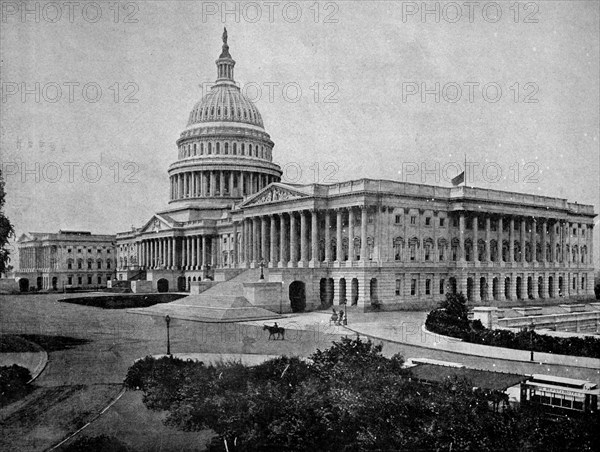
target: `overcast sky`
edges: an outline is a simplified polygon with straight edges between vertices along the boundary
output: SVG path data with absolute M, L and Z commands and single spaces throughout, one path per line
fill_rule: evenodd
M 599 5 L 597 1 L 545 1 L 520 4 L 517 12 L 513 2 L 480 2 L 470 8 L 462 3 L 427 2 L 433 13 L 422 16 L 422 2 L 164 2 L 122 2 L 116 10 L 113 2 L 80 2 L 70 10 L 64 3 L 28 2 L 31 12 L 18 10 L 24 3 L 2 1 L 1 44 L 1 155 L 8 194 L 6 212 L 19 234 L 27 231 L 88 230 L 98 233 L 114 233 L 144 224 L 154 212 L 167 208 L 169 189 L 167 167 L 178 157 L 175 143 L 205 85 L 216 79 L 215 59 L 220 55 L 223 26 L 227 26 L 236 79 L 249 97 L 254 98 L 275 146 L 273 159 L 285 169 L 284 182 L 332 182 L 369 177 L 447 185 L 467 156 L 475 186 L 565 198 L 600 208 L 599 163 Z M 232 12 L 223 17 L 223 4 Z

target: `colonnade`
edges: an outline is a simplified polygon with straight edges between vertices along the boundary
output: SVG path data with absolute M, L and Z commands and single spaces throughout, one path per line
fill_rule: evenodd
M 216 253 L 212 251 L 217 249 L 216 237 L 207 235 L 193 235 L 184 237 L 169 237 L 145 239 L 138 243 L 137 252 L 138 262 L 144 267 L 148 269 L 167 269 L 200 270 L 204 268 L 208 265 L 212 267 L 216 266 Z
M 237 261 L 255 266 L 262 261 L 272 267 L 318 267 L 323 262 L 327 264 L 345 261 L 349 262 L 368 259 L 372 248 L 372 240 L 367 236 L 368 206 L 320 210 L 304 210 L 282 213 L 249 217 L 245 218 L 240 225 L 241 233 L 240 255 Z M 354 230 L 358 222 L 356 216 L 360 217 L 360 238 L 356 240 Z M 347 252 L 350 241 L 356 246 L 356 252 Z M 325 228 L 319 227 L 322 221 Z M 344 225 L 348 226 L 344 234 Z
M 219 170 L 207 170 L 205 171 L 193 171 L 178 173 L 171 176 L 171 200 L 187 198 L 208 197 L 240 197 L 252 194 L 257 192 L 270 184 L 279 180 L 278 176 L 258 172 Z

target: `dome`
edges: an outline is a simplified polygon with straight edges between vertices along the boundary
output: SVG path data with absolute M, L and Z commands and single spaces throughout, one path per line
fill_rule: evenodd
M 239 87 L 230 83 L 218 82 L 212 88 L 210 92 L 203 97 L 194 107 L 190 114 L 188 126 L 205 122 L 229 121 L 233 122 L 250 124 L 264 128 L 262 118 L 256 106 L 245 96 L 241 92 Z
M 232 122 L 249 124 L 264 128 L 261 115 L 255 105 L 242 93 L 233 76 L 235 62 L 229 52 L 229 47 L 227 43 L 227 31 L 224 29 L 222 53 L 216 61 L 218 72 L 216 83 L 206 95 L 194 106 L 189 118 L 188 127 L 198 123 L 227 121 Z

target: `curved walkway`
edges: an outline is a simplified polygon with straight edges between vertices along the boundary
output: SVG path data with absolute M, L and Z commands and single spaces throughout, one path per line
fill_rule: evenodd
M 11 366 L 16 364 L 29 370 L 32 378 L 27 382 L 28 384 L 34 381 L 44 370 L 48 362 L 48 354 L 42 347 L 35 343 L 19 337 L 19 340 L 27 343 L 29 347 L 38 350 L 33 352 L 8 352 L 0 353 L 0 366 Z

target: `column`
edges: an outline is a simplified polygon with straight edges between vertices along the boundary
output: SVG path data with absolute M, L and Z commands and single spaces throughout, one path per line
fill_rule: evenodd
M 517 300 L 517 289 L 516 291 L 517 286 L 517 282 L 516 277 L 517 277 L 516 273 L 510 273 L 510 279 L 509 292 L 510 298 L 512 301 Z
M 287 259 L 286 244 L 286 239 L 285 237 L 287 228 L 285 222 L 285 217 L 283 213 L 279 214 L 280 226 L 279 232 L 280 236 L 279 257 L 279 262 L 278 267 L 282 267 L 286 266 L 289 259 Z
M 236 269 L 239 265 L 239 246 L 240 246 L 238 238 L 238 223 L 234 221 L 233 226 L 233 249 L 231 257 L 232 263 Z M 233 189 L 233 184 L 232 187 Z
M 542 234 L 541 241 L 541 262 L 545 263 L 546 261 L 547 236 L 547 229 L 548 223 L 546 218 L 543 218 L 541 221 Z M 543 297 L 547 299 L 547 296 Z
M 349 207 L 348 210 L 348 261 L 350 262 L 354 261 L 355 256 L 354 253 L 354 214 L 353 207 Z
M 176 265 L 176 238 L 174 237 L 170 239 L 171 243 L 171 253 L 170 267 L 171 269 L 175 269 Z
M 229 196 L 233 197 L 234 195 L 235 197 L 234 188 L 235 173 L 234 171 L 230 171 L 229 174 Z
M 364 262 L 368 261 L 367 250 L 367 233 L 368 211 L 368 206 L 364 205 L 361 208 L 361 240 L 360 259 Z
M 531 296 L 532 294 L 533 299 L 537 299 L 539 298 L 538 293 L 538 278 L 535 272 L 532 274 Z
M 270 253 L 269 265 L 272 267 L 277 267 L 277 240 L 278 236 L 277 232 L 276 219 L 274 213 L 270 217 L 270 245 L 269 249 Z
M 311 256 L 311 264 L 313 267 L 317 267 L 320 261 L 319 252 L 319 247 L 318 224 L 318 215 L 317 210 L 311 210 L 311 243 L 312 247 Z
M 493 274 L 491 273 L 487 273 L 486 278 L 486 285 L 487 283 L 486 290 L 486 299 L 489 303 L 490 302 L 494 300 L 493 293 Z
M 269 260 L 268 246 L 267 221 L 263 215 L 261 218 L 260 216 L 261 226 L 261 249 L 259 257 L 259 261 L 264 260 L 266 264 Z
M 330 210 L 326 210 L 325 215 L 325 262 L 331 262 L 331 219 Z
M 251 264 L 254 268 L 260 259 L 260 252 L 259 229 L 259 219 L 255 217 L 252 220 L 253 229 L 252 227 L 252 255 Z
M 504 222 L 503 217 L 499 217 L 498 222 L 498 242 L 497 246 L 498 246 L 497 250 L 498 262 L 503 262 L 502 258 L 503 248 L 503 230 Z
M 473 256 L 473 262 L 477 262 L 479 257 L 478 232 L 478 219 L 477 215 L 474 215 L 472 219 L 473 241 L 473 250 L 472 248 Z M 476 295 L 479 296 L 479 293 Z
M 208 238 L 206 235 L 202 235 L 202 248 L 201 252 L 202 260 L 201 265 L 202 263 L 202 269 L 204 270 L 208 264 Z
M 342 209 L 337 208 L 336 213 L 336 262 L 341 262 L 343 258 L 342 241 L 343 240 L 342 235 L 342 227 L 343 229 L 342 220 Z
M 225 196 L 225 175 L 224 171 L 220 171 L 219 176 L 219 183 L 220 187 L 219 188 L 220 193 L 219 193 L 221 197 Z
M 464 262 L 466 258 L 465 247 L 465 213 L 460 211 L 459 220 L 459 254 L 460 252 L 459 260 Z
M 542 293 L 541 291 L 542 298 L 546 299 L 549 298 L 549 276 L 548 272 L 543 273 L 542 286 Z
M 307 226 L 306 211 L 302 210 L 300 214 L 300 227 L 301 231 L 300 238 L 301 242 L 300 243 L 300 248 L 301 262 L 304 267 L 308 259 L 308 251 L 307 230 Z
M 530 238 L 532 254 L 531 255 L 531 261 L 532 263 L 537 261 L 537 220 L 535 217 L 533 220 L 532 218 L 531 235 L 531 240 Z M 534 297 L 537 298 L 537 292 Z
M 187 242 L 186 259 L 186 269 L 191 270 L 192 268 L 192 237 L 186 237 Z
M 489 215 L 485 219 L 485 243 L 486 247 L 485 254 L 485 260 L 488 264 L 491 260 L 491 219 Z M 488 283 L 488 287 L 492 286 L 491 279 Z M 492 300 L 494 297 L 490 297 L 488 292 L 488 300 Z M 489 274 L 488 277 L 489 280 Z
M 522 263 L 526 262 L 525 256 L 526 254 L 526 222 L 526 218 L 522 217 L 520 221 L 520 237 L 521 257 L 520 262 Z
M 514 252 L 514 217 L 511 217 L 509 223 L 509 252 L 508 261 L 512 263 L 515 259 Z M 512 283 L 512 278 L 511 280 L 511 285 Z
M 297 227 L 296 226 L 296 217 L 294 212 L 290 212 L 290 261 L 288 266 L 292 267 L 297 265 L 298 260 L 298 256 L 297 249 L 298 248 L 297 243 L 298 238 L 296 232 Z
M 472 301 L 476 303 L 481 301 L 480 290 L 481 292 L 480 282 L 480 278 L 479 274 L 475 273 L 473 276 L 473 286 Z
M 554 264 L 557 260 L 559 256 L 556 256 L 556 221 L 552 221 L 554 222 L 549 222 L 550 234 L 551 253 L 550 258 L 551 256 L 551 260 Z

